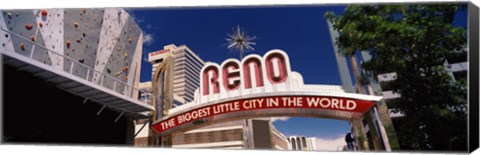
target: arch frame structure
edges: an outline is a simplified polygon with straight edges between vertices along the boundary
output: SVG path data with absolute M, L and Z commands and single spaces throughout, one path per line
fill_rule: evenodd
M 208 61 L 200 73 L 200 88 L 196 90 L 194 101 L 185 104 L 169 110 L 165 116 L 153 122 L 152 129 L 161 135 L 169 135 L 178 132 L 183 132 L 216 123 L 248 118 L 279 116 L 289 116 L 312 117 L 345 120 L 352 120 L 360 118 L 382 98 L 381 96 L 374 96 L 350 93 L 346 93 L 341 86 L 331 85 L 316 85 L 304 84 L 301 74 L 291 70 L 289 58 L 287 54 L 281 50 L 276 49 L 268 51 L 263 57 L 255 54 L 249 55 L 240 61 L 235 59 L 228 59 L 220 65 Z
M 308 117 L 325 118 L 343 120 L 360 119 L 366 111 L 375 105 L 379 98 L 373 98 L 370 100 L 355 98 L 346 98 L 339 95 L 315 95 L 307 93 L 298 93 L 294 95 L 291 93 L 281 93 L 285 95 L 277 94 L 264 94 L 242 98 L 202 104 L 189 107 L 172 113 L 167 117 L 161 119 L 154 123 L 153 128 L 158 134 L 171 134 L 177 132 L 183 132 L 221 122 L 230 121 L 249 118 L 287 116 Z M 278 100 L 278 106 L 270 102 L 266 100 Z M 332 105 L 333 102 L 339 103 L 336 106 Z M 323 99 L 323 103 L 319 102 Z M 352 109 L 346 109 L 350 107 Z

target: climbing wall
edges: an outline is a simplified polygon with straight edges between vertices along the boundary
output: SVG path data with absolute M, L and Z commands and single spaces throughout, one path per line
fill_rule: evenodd
M 3 51 L 10 52 L 14 52 L 13 44 L 11 38 L 11 36 L 5 32 L 0 30 L 0 45 L 1 43 L 0 50 Z M 4 18 L 4 15 L 8 14 L 5 12 L 0 11 L 1 15 L 0 16 L 0 29 L 8 29 L 7 25 L 6 27 L 6 22 Z
M 0 12 L 0 27 L 19 35 L 17 36 L 0 31 L 0 42 L 2 51 L 11 51 L 29 57 L 33 50 L 33 58 L 54 68 L 61 69 L 74 75 L 86 79 L 88 74 L 88 80 L 99 84 L 103 82 L 103 86 L 112 89 L 114 88 L 114 80 L 122 81 L 116 84 L 115 91 L 125 93 L 127 88 L 121 83 L 127 83 L 132 86 L 139 78 L 133 78 L 140 75 L 134 73 L 140 62 L 142 50 L 142 31 L 125 10 L 116 8 L 110 8 L 106 9 L 48 9 L 26 10 L 5 10 Z M 98 73 L 105 74 L 109 76 L 102 76 Z
M 20 36 L 13 35 L 3 36 L 8 39 L 12 42 L 14 51 L 20 54 L 25 56 L 30 57 L 31 52 L 34 51 L 33 56 L 32 54 L 33 59 L 37 60 L 45 64 L 50 65 L 51 61 L 46 48 L 40 47 L 44 46 L 43 39 L 37 39 L 43 37 L 38 34 L 38 25 L 35 18 L 35 14 L 30 10 L 14 10 L 16 11 L 8 10 L 2 11 L 3 18 L 5 21 L 5 25 L 9 31 L 14 32 Z M 33 49 L 34 42 L 40 45 L 42 46 L 35 46 Z
M 37 38 L 41 38 L 45 43 L 45 47 L 52 51 L 48 53 L 50 56 L 52 63 L 52 67 L 60 69 L 63 69 L 64 65 L 63 61 L 64 61 L 63 57 L 59 56 L 64 54 L 63 52 L 64 46 L 64 42 L 63 38 L 64 34 L 63 27 L 64 29 L 63 21 L 64 23 L 64 9 L 51 9 L 47 10 L 32 10 L 35 15 L 37 24 L 39 28 L 39 35 L 43 36 Z
M 93 67 L 99 62 L 96 57 L 98 44 L 100 40 L 99 36 L 103 21 L 102 17 L 104 13 L 104 9 L 65 9 L 64 14 L 64 31 L 65 29 L 64 40 L 65 43 L 64 48 L 64 54 L 72 59 L 89 67 Z M 72 74 L 80 76 L 86 76 L 87 72 L 87 68 L 81 66 L 79 67 L 73 67 Z M 70 60 L 65 60 L 65 70 L 69 72 L 70 66 Z M 92 71 L 90 71 L 89 75 L 92 75 Z
M 109 77 L 115 77 L 113 71 L 114 70 L 111 66 L 106 68 L 107 64 L 110 63 L 118 58 L 116 55 L 118 55 L 124 51 L 125 46 L 118 46 L 118 44 L 123 44 L 124 38 L 126 34 L 121 33 L 125 26 L 126 22 L 128 18 L 128 14 L 124 11 L 120 9 L 106 9 L 103 16 L 104 22 L 101 30 L 100 37 L 101 39 L 99 43 L 98 51 L 97 56 L 100 61 L 99 63 L 95 65 L 95 70 L 99 71 L 105 74 L 110 75 Z M 104 85 L 109 88 L 113 88 L 113 78 L 105 78 Z M 93 79 L 99 80 L 98 75 L 99 74 L 95 74 Z
M 134 83 L 134 80 L 138 80 L 135 77 L 139 78 L 140 74 L 139 75 L 141 64 L 142 50 L 144 49 L 142 48 L 143 42 L 143 35 L 140 35 L 138 41 L 137 39 L 137 43 L 132 62 L 129 64 L 130 66 L 131 71 L 129 71 L 128 76 L 129 77 L 127 81 L 127 83 Z M 129 90 L 123 90 L 128 93 L 132 93 L 127 91 L 131 91 Z M 133 92 L 136 93 L 138 92 Z
M 133 18 L 128 18 L 125 25 L 122 30 L 119 34 L 120 34 L 116 39 L 116 44 L 112 47 L 113 51 L 110 53 L 108 61 L 105 67 L 104 74 L 107 74 L 117 78 L 126 83 L 130 77 L 128 76 L 131 69 L 130 64 L 132 64 L 133 57 L 137 46 L 137 42 L 140 35 L 141 31 L 134 22 Z M 119 91 L 124 89 L 124 85 L 115 85 L 118 88 L 114 89 Z M 109 86 L 114 84 L 110 82 L 106 84 Z M 126 12 L 123 13 L 126 14 Z

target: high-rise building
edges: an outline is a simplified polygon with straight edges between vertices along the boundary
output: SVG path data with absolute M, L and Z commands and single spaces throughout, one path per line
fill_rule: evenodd
M 168 55 L 173 55 L 174 59 L 174 76 L 173 93 L 178 96 L 184 99 L 185 103 L 193 101 L 195 89 L 199 88 L 199 75 L 202 68 L 205 62 L 200 58 L 190 49 L 184 45 L 178 47 L 172 44 L 169 45 L 165 46 L 163 50 L 149 53 L 149 62 L 151 62 L 153 66 L 152 71 L 152 76 L 160 62 Z
M 316 139 L 315 137 L 294 136 L 290 136 L 289 138 L 288 136 L 289 148 L 291 150 L 299 150 L 312 151 L 317 150 L 317 146 Z

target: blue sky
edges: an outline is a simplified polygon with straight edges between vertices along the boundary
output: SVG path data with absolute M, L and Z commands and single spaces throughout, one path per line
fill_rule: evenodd
M 248 35 L 257 36 L 255 50 L 246 54 L 255 53 L 261 55 L 272 49 L 281 49 L 288 53 L 290 58 L 292 71 L 296 71 L 302 74 L 306 84 L 326 84 L 341 85 L 337 68 L 332 45 L 325 18 L 323 16 L 326 11 L 332 11 L 339 15 L 345 10 L 345 5 L 312 6 L 307 6 L 279 7 L 281 6 L 213 8 L 152 8 L 128 9 L 144 32 L 143 59 L 147 59 L 147 53 L 162 49 L 166 44 L 186 45 L 196 53 L 205 61 L 210 61 L 220 63 L 229 58 L 239 58 L 239 54 L 226 49 L 226 34 L 232 32 L 233 28 L 238 25 L 245 29 Z M 348 122 L 328 119 L 292 117 L 288 119 L 275 121 L 273 125 L 287 136 L 298 135 L 317 137 L 324 139 L 334 139 L 342 136 L 349 131 Z M 151 64 L 143 60 L 141 77 L 141 82 L 151 81 Z M 466 24 L 466 18 L 461 18 L 457 23 Z M 466 14 L 464 10 L 463 17 Z

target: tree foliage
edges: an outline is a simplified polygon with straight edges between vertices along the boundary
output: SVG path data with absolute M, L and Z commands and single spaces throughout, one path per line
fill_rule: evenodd
M 466 5 L 449 4 L 427 5 L 403 5 L 356 5 L 348 6 L 342 15 L 337 16 L 332 13 L 325 13 L 326 18 L 332 23 L 335 30 L 339 31 L 340 35 L 336 43 L 340 52 L 345 55 L 351 55 L 357 51 L 369 51 L 372 56 L 371 60 L 362 64 L 362 68 L 372 72 L 376 75 L 383 73 L 397 72 L 397 79 L 391 83 L 391 90 L 402 95 L 394 102 L 388 103 L 389 107 L 404 113 L 406 117 L 395 120 L 398 138 L 402 149 L 429 150 L 467 150 L 466 83 L 464 79 L 453 79 L 445 64 L 447 58 L 456 55 L 455 50 L 463 49 L 466 42 L 466 30 L 462 27 L 456 27 L 452 25 L 456 13 L 462 9 L 466 9 Z

